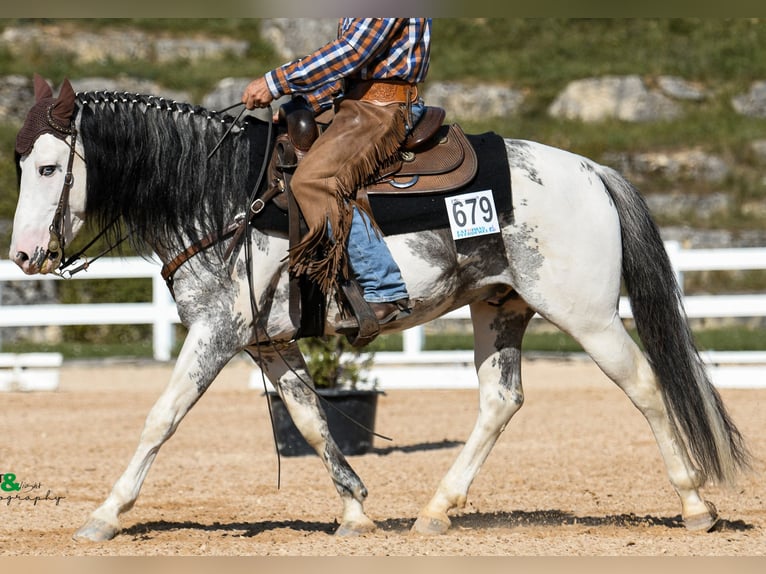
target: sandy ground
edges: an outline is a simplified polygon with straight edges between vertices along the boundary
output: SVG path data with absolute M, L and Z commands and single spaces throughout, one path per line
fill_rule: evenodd
M 409 534 L 419 508 L 429 499 L 472 427 L 478 407 L 476 390 L 389 390 L 380 400 L 376 430 L 394 440 L 376 440 L 373 453 L 349 458 L 369 489 L 366 511 L 379 527 L 375 533 L 350 539 L 332 536 L 341 504 L 317 457 L 282 458 L 280 469 L 273 444 L 266 403 L 261 392 L 247 388 L 252 367 L 242 359 L 229 365 L 158 455 L 135 507 L 123 516 L 123 532 L 106 544 L 74 542 L 71 535 L 103 500 L 132 455 L 146 415 L 169 376 L 170 366 L 153 363 L 66 364 L 61 372 L 61 386 L 56 392 L 9 392 L 2 395 L 2 473 L 15 473 L 29 500 L 2 500 L 0 511 L 0 555 L 13 556 L 288 556 L 762 556 L 766 553 L 765 424 L 766 390 L 722 390 L 722 396 L 756 456 L 755 470 L 732 489 L 706 488 L 705 495 L 716 504 L 723 519 L 717 531 L 691 534 L 681 526 L 679 501 L 668 482 L 648 425 L 623 394 L 589 362 L 527 360 L 524 367 L 526 403 L 507 428 L 472 487 L 466 509 L 453 514 L 453 528 L 446 535 L 430 538 Z

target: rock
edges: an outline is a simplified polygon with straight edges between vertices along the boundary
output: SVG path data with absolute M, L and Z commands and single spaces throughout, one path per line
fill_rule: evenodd
M 763 247 L 766 243 L 766 230 L 751 230 L 735 231 L 716 229 L 697 229 L 686 226 L 667 226 L 661 228 L 661 235 L 664 241 L 679 241 L 685 249 L 709 248 L 722 249 L 737 247 Z
M 189 37 L 177 37 L 164 34 L 151 34 L 138 30 L 126 28 L 108 28 L 95 32 L 85 31 L 65 22 L 57 24 L 14 26 L 5 28 L 0 36 L 0 44 L 16 57 L 21 57 L 26 53 L 38 51 L 44 54 L 71 55 L 78 63 L 83 64 L 108 61 L 143 60 L 161 62 L 222 58 L 230 54 L 244 56 L 249 46 L 249 42 L 227 38 Z
M 743 215 L 750 217 L 759 219 L 762 221 L 766 221 L 766 203 L 762 200 L 751 200 L 743 203 L 740 209 Z
M 422 95 L 427 105 L 443 107 L 447 111 L 448 121 L 460 120 L 480 120 L 495 117 L 504 117 L 518 113 L 524 99 L 521 92 L 500 85 L 486 85 L 466 84 L 455 82 L 434 83 L 430 84 L 426 82 L 422 91 Z
M 229 77 L 219 81 L 211 92 L 204 96 L 202 106 L 210 110 L 214 110 L 218 111 L 226 109 L 241 102 L 241 98 L 244 90 L 253 78 L 247 78 L 243 77 L 237 78 Z M 266 121 L 271 113 L 268 108 L 245 111 L 245 115 L 252 115 Z M 275 113 L 281 104 L 290 99 L 289 95 L 272 102 L 271 107 Z M 233 115 L 238 114 L 241 108 L 238 106 L 228 111 Z
M 275 18 L 273 19 L 264 19 L 261 25 L 261 37 L 272 45 L 276 52 L 287 61 L 307 55 L 327 43 L 335 39 L 337 35 L 338 20 L 323 18 Z
M 664 94 L 674 99 L 696 101 L 701 101 L 707 98 L 708 94 L 701 86 L 687 81 L 681 78 L 673 76 L 661 76 L 657 78 L 657 85 Z
M 678 104 L 661 93 L 648 90 L 638 75 L 621 76 L 609 76 L 579 80 L 570 83 L 549 108 L 548 113 L 554 117 L 591 122 L 603 121 L 609 119 L 616 119 L 632 122 L 667 120 L 680 116 L 681 108 Z
M 656 194 L 645 195 L 645 199 L 652 213 L 660 213 L 665 217 L 669 217 L 681 219 L 691 216 L 699 220 L 709 220 L 726 213 L 731 207 L 733 199 L 724 193 L 718 192 L 703 195 L 684 193 Z
M 750 142 L 749 146 L 755 158 L 759 163 L 764 164 L 766 163 L 766 139 L 753 140 L 755 141 Z
M 731 103 L 735 111 L 745 116 L 752 117 L 762 118 L 766 117 L 766 81 L 759 81 L 752 83 L 748 92 L 732 98 Z
M 730 172 L 730 167 L 722 158 L 704 152 L 698 149 L 683 149 L 670 152 L 618 153 L 609 153 L 604 156 L 604 161 L 630 177 L 660 176 L 668 180 L 689 180 L 702 181 L 710 183 L 722 183 Z
M 0 78 L 0 121 L 21 124 L 34 103 L 34 90 L 31 77 L 26 77 L 18 75 L 13 75 Z

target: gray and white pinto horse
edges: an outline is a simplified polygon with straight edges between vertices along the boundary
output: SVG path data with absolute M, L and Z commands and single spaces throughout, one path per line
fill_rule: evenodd
M 449 511 L 465 506 L 469 488 L 499 436 L 524 401 L 520 369 L 522 336 L 535 312 L 571 335 L 622 390 L 645 417 L 655 437 L 688 529 L 709 530 L 718 519 L 714 505 L 701 498 L 700 489 L 708 480 L 725 484 L 750 465 L 748 450 L 708 378 L 693 343 L 674 275 L 656 227 L 639 193 L 615 171 L 583 157 L 534 142 L 505 139 L 504 144 L 513 192 L 512 212 L 499 214 L 499 233 L 459 240 L 446 228 L 390 235 L 385 238 L 403 272 L 414 307 L 410 317 L 385 327 L 383 332 L 399 331 L 428 321 L 468 304 L 473 324 L 480 405 L 476 423 L 462 450 L 415 521 L 413 530 L 425 534 L 443 533 L 450 528 Z M 56 272 L 67 246 L 87 219 L 103 226 L 119 218 L 135 244 L 146 246 L 166 262 L 194 241 L 230 222 L 246 203 L 267 138 L 258 122 L 235 123 L 232 117 L 149 96 L 95 92 L 75 94 L 66 80 L 58 97 L 38 81 L 37 100 L 17 141 L 20 190 L 9 257 L 27 274 Z M 303 381 L 309 379 L 288 311 L 287 237 L 252 225 L 233 265 L 224 262 L 218 246 L 200 253 L 179 268 L 172 282 L 179 313 L 188 333 L 169 383 L 149 413 L 134 455 L 109 495 L 75 534 L 75 539 L 108 540 L 120 532 L 119 515 L 131 507 L 160 448 L 235 353 L 248 350 L 278 390 L 298 428 L 320 457 L 343 503 L 338 535 L 371 532 L 376 526 L 363 510 L 367 489 L 332 440 L 319 402 Z M 625 283 L 645 353 L 631 339 L 617 313 L 622 279 Z M 218 153 L 209 162 L 206 155 L 232 126 Z M 333 334 L 332 302 L 325 333 Z M 509 195 L 510 189 L 496 189 L 495 196 Z

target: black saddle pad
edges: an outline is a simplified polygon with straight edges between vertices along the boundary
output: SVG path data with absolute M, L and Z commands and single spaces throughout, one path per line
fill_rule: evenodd
M 478 135 L 467 135 L 467 139 L 476 151 L 478 160 L 477 174 L 471 183 L 464 187 L 441 193 L 414 193 L 370 194 L 368 197 L 375 219 L 385 236 L 449 227 L 449 219 L 445 199 L 470 192 L 489 190 L 493 192 L 495 207 L 498 213 L 510 212 L 512 208 L 510 174 L 505 145 L 503 138 L 492 131 Z M 287 214 L 275 206 L 273 202 L 269 202 L 266 207 L 252 222 L 260 229 L 287 233 L 288 223 Z
M 468 140 L 477 152 L 478 166 L 477 174 L 472 182 L 463 188 L 441 193 L 405 194 L 371 194 L 368 197 L 375 219 L 385 236 L 449 227 L 449 220 L 445 199 L 470 192 L 489 190 L 493 192 L 495 207 L 498 213 L 510 212 L 512 208 L 510 174 L 504 139 L 491 131 L 480 135 L 467 135 Z

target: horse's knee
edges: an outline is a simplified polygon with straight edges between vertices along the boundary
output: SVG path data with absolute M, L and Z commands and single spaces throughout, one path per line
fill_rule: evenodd
M 480 388 L 480 399 L 482 412 L 505 421 L 509 420 L 523 405 L 524 401 L 524 395 L 523 390 L 520 384 L 514 384 L 507 386 L 500 382 L 496 382 L 492 384 L 483 384 Z

